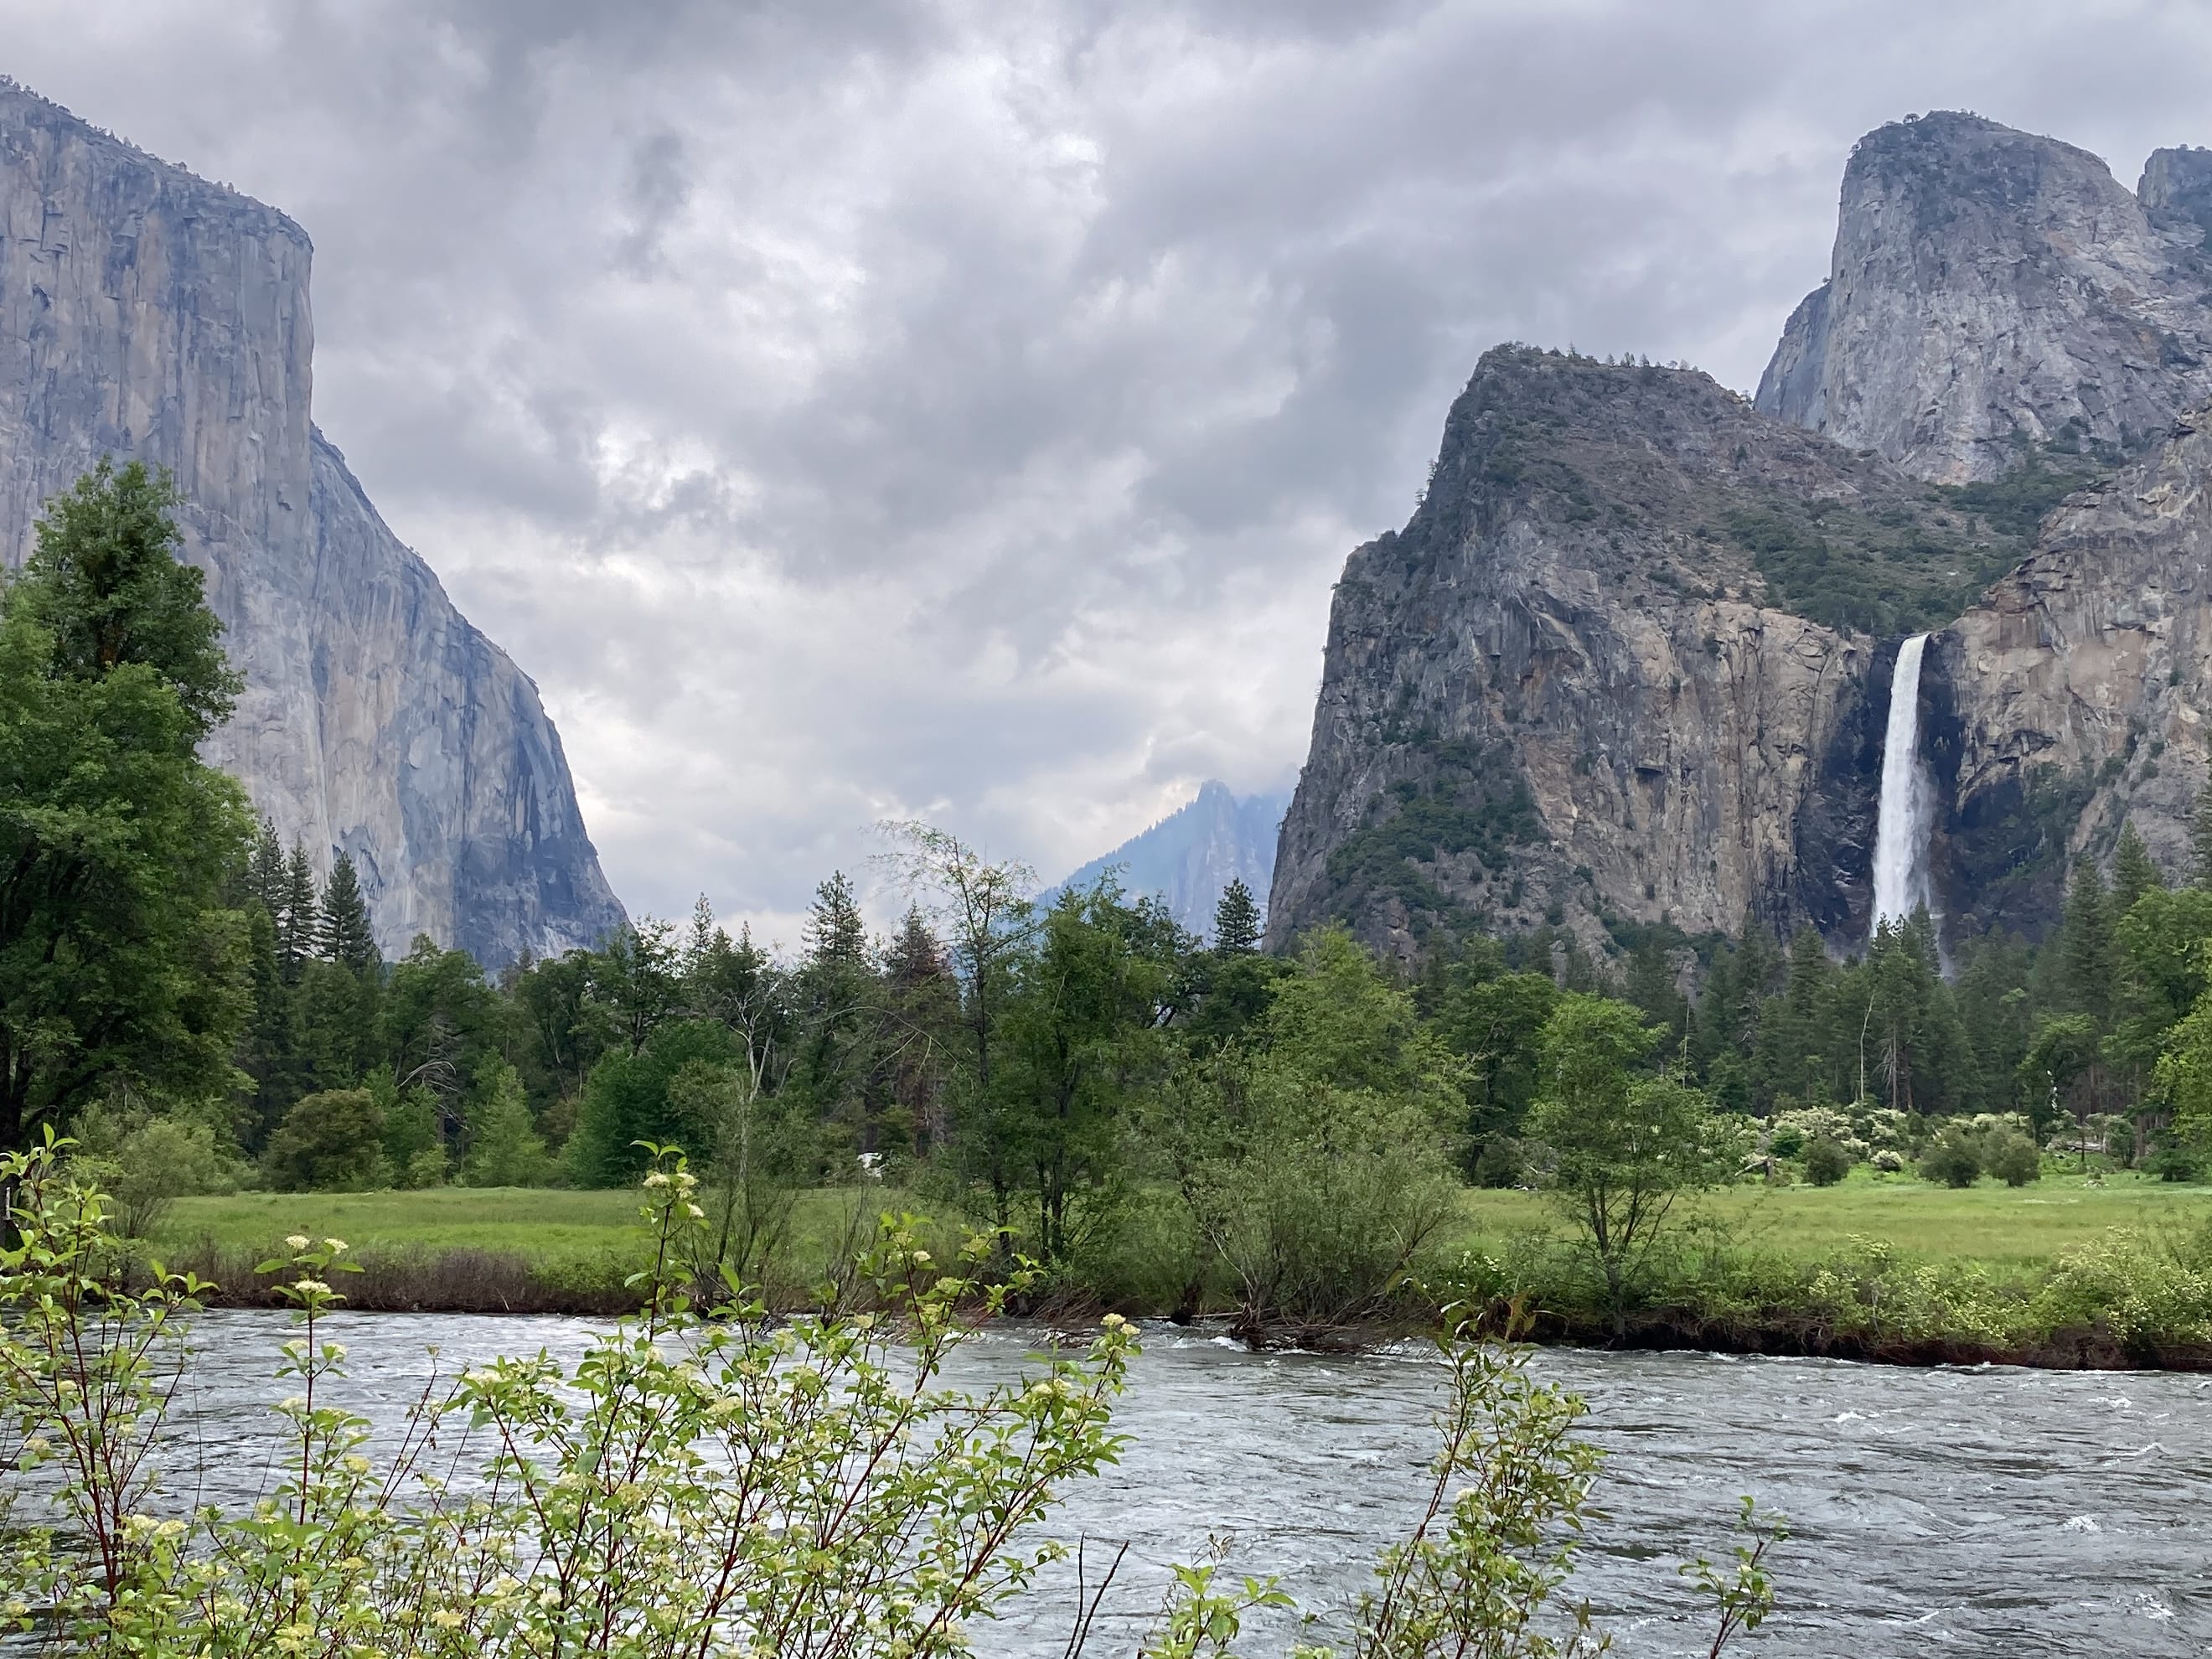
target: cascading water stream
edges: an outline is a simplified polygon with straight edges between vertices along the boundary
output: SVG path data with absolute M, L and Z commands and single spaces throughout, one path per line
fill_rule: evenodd
M 1922 661 L 1928 634 L 1910 635 L 1900 646 L 1895 665 L 1884 743 L 1874 867 L 1874 926 L 1909 918 L 1928 898 L 1924 851 L 1929 839 L 1928 805 L 1917 752 L 1917 703 Z

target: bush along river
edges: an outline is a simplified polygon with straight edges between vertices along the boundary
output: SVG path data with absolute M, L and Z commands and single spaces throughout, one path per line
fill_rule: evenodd
M 1776 1616 L 1740 1650 L 1775 1655 L 2201 1655 L 2212 1646 L 2212 1378 L 2179 1375 L 1942 1367 L 1909 1370 L 1832 1360 L 1547 1349 L 1532 1363 L 1590 1401 L 1586 1431 L 1611 1455 L 1577 1583 L 1626 1655 L 1704 1655 L 1711 1641 L 1711 1616 L 1672 1569 L 1696 1553 L 1725 1559 L 1740 1494 L 1787 1516 L 1791 1534 L 1770 1558 L 1781 1592 Z M 1084 1548 L 1091 1583 L 1124 1540 L 1130 1547 L 1086 1651 L 1114 1656 L 1133 1652 L 1175 1561 L 1196 1559 L 1219 1538 L 1231 1571 L 1274 1572 L 1330 1633 L 1380 1547 L 1406 1534 L 1425 1493 L 1442 1367 L 1417 1346 L 1356 1356 L 1260 1353 L 1165 1325 L 1150 1325 L 1115 1424 L 1131 1440 L 1116 1470 L 1070 1491 L 1050 1529 Z M 277 1480 L 263 1410 L 286 1390 L 269 1373 L 289 1324 L 280 1315 L 215 1310 L 198 1319 L 166 1484 L 170 1499 L 241 1503 Z M 580 1319 L 354 1314 L 325 1328 L 351 1350 L 343 1398 L 395 1432 L 435 1362 L 445 1371 L 500 1353 L 549 1352 L 572 1362 L 595 1326 Z M 978 1653 L 1023 1659 L 1063 1653 L 1075 1594 L 1072 1562 L 975 1634 Z M 957 1352 L 947 1381 L 971 1387 L 1006 1376 L 1048 1332 L 1000 1325 Z M 1297 1634 L 1288 1615 L 1249 1628 L 1243 1653 L 1280 1653 Z

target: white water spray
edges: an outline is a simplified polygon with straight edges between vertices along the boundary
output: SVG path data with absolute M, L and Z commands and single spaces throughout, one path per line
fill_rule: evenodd
M 1929 898 L 1924 854 L 1929 837 L 1928 793 L 1917 751 L 1917 702 L 1922 660 L 1928 635 L 1917 633 L 1902 642 L 1896 659 L 1884 743 L 1874 870 L 1874 925 L 1909 918 Z

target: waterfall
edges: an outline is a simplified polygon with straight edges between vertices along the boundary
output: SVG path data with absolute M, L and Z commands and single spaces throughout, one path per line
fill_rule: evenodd
M 1910 635 L 1900 646 L 1894 669 L 1883 751 L 1874 868 L 1874 925 L 1909 917 L 1928 897 L 1924 852 L 1929 835 L 1927 791 L 1917 751 L 1917 702 L 1922 661 L 1928 634 Z

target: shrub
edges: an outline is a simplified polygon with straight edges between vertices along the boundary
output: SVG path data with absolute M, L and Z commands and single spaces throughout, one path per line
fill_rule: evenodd
M 2000 1129 L 1985 1141 L 1982 1162 L 1989 1173 L 2015 1189 L 2040 1178 L 2041 1156 L 2033 1141 L 2014 1129 Z
M 1900 1173 L 1905 1167 L 1905 1161 L 1901 1152 L 1893 1148 L 1884 1147 L 1875 1152 L 1870 1163 L 1875 1170 L 1886 1174 Z
M 1849 1172 L 1852 1161 L 1850 1153 L 1833 1139 L 1823 1136 L 1812 1140 L 1806 1146 L 1804 1159 L 1806 1178 L 1814 1186 L 1822 1188 L 1830 1187 L 1842 1181 Z
M 345 1348 L 327 1338 L 346 1246 L 294 1235 L 280 1261 L 296 1328 L 274 1366 L 290 1394 L 270 1412 L 264 1451 L 279 1484 L 248 1510 L 190 1507 L 168 1516 L 155 1465 L 198 1281 L 161 1273 L 142 1291 L 102 1275 L 115 1253 L 102 1194 L 58 1170 L 51 1150 L 0 1158 L 0 1179 L 20 1183 L 19 1243 L 0 1254 L 0 1396 L 21 1468 L 42 1466 L 40 1514 L 0 1537 L 0 1607 L 24 1649 L 110 1656 L 366 1652 L 510 1659 L 547 1654 L 775 1654 L 786 1659 L 955 1659 L 970 1650 L 967 1627 L 993 1614 L 1065 1549 L 1037 1531 L 1066 1485 L 1115 1462 L 1110 1413 L 1136 1349 L 1133 1328 L 1112 1315 L 1088 1346 L 975 1393 L 945 1385 L 950 1353 L 1019 1285 L 971 1278 L 996 1252 L 982 1237 L 944 1265 L 917 1246 L 915 1218 L 888 1218 L 863 1269 L 890 1317 L 823 1314 L 770 1322 L 756 1304 L 695 1316 L 671 1265 L 693 1255 L 697 1182 L 655 1148 L 663 1163 L 645 1176 L 655 1270 L 641 1276 L 647 1311 L 592 1334 L 573 1370 L 539 1352 L 474 1365 L 427 1389 L 395 1443 L 332 1398 L 345 1379 Z M 1409 1540 L 1383 1553 L 1355 1613 L 1352 1653 L 1522 1658 L 1605 1648 L 1586 1602 L 1564 1604 L 1602 1453 L 1575 1432 L 1583 1402 L 1527 1371 L 1524 1350 L 1481 1342 L 1459 1325 L 1443 1340 L 1449 1378 L 1425 1520 Z M 1181 1567 L 1144 1652 L 1152 1659 L 1225 1654 L 1251 1611 L 1293 1606 L 1272 1578 L 1216 1589 L 1213 1566 Z M 1721 1614 L 1714 1653 L 1768 1616 L 1774 1595 L 1761 1560 L 1779 1529 L 1759 1527 L 1747 1498 L 1735 1570 L 1682 1569 Z
M 1476 1185 L 1490 1188 L 1503 1188 L 1520 1185 L 1527 1176 L 1526 1163 L 1520 1144 L 1511 1137 L 1498 1133 L 1485 1136 L 1472 1173 Z
M 1970 1130 L 1954 1124 L 1945 1127 L 1923 1155 L 1919 1166 L 1922 1176 L 1929 1181 L 1955 1188 L 1970 1188 L 1982 1173 L 1981 1155 Z
M 179 1197 L 235 1190 L 239 1181 L 234 1155 L 219 1145 L 213 1127 L 207 1123 L 137 1111 L 116 1111 L 95 1105 L 79 1115 L 79 1162 L 84 1165 L 84 1177 L 108 1188 L 113 1197 L 117 1230 L 125 1238 L 146 1239 L 158 1228 Z
M 383 1117 L 369 1090 L 327 1091 L 306 1096 L 295 1103 L 272 1135 L 263 1160 L 273 1184 L 288 1190 L 361 1190 L 383 1184 L 388 1174 L 381 1144 Z

